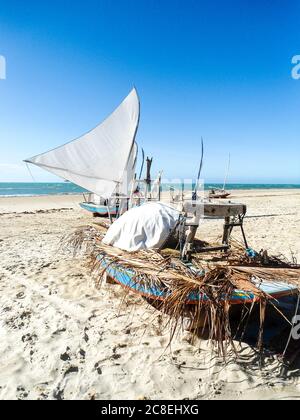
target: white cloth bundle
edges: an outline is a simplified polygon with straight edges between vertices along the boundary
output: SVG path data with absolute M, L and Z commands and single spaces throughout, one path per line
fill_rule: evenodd
M 180 212 L 169 206 L 160 202 L 148 202 L 138 207 L 136 207 L 129 210 L 113 223 L 108 230 L 103 240 L 103 243 L 116 247 L 123 250 L 132 252 L 144 249 L 155 249 L 159 248 L 164 244 L 172 230 L 174 229 L 179 218 Z

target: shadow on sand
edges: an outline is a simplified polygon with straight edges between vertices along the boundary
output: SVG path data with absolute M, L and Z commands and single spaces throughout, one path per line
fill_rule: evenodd
M 296 314 L 300 315 L 297 296 L 291 296 L 282 298 L 274 303 L 274 306 L 269 304 L 266 310 L 266 315 L 263 336 L 263 352 L 257 352 L 257 363 L 264 364 L 264 358 L 274 354 L 281 357 L 282 361 L 280 376 L 285 377 L 293 371 L 293 376 L 300 376 L 300 339 L 295 339 L 291 332 L 293 319 Z M 232 313 L 231 318 L 231 328 L 235 335 L 235 339 L 249 345 L 254 348 L 258 340 L 260 325 L 260 312 L 259 305 L 256 305 L 250 315 L 241 323 L 241 315 L 249 311 L 249 307 L 240 308 Z M 298 333 L 300 333 L 300 327 L 298 324 Z

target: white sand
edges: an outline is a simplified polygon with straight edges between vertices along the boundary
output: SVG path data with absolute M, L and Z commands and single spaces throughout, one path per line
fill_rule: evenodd
M 1 254 L 0 281 L 0 399 L 18 398 L 25 399 L 38 399 L 77 398 L 81 399 L 180 398 L 236 399 L 243 398 L 298 398 L 300 394 L 299 372 L 291 372 L 285 381 L 278 375 L 280 366 L 275 356 L 268 359 L 265 367 L 260 370 L 254 359 L 254 352 L 245 344 L 240 355 L 252 355 L 253 361 L 240 363 L 232 361 L 226 366 L 216 359 L 209 350 L 206 342 L 199 342 L 196 347 L 189 344 L 189 333 L 184 333 L 173 341 L 171 350 L 166 348 L 169 336 L 161 332 L 159 326 L 160 314 L 147 307 L 143 300 L 133 295 L 120 307 L 122 291 L 119 286 L 106 285 L 100 291 L 94 288 L 83 257 L 74 259 L 68 252 L 59 250 L 59 239 L 77 227 L 92 222 L 92 218 L 77 207 L 80 197 L 74 196 L 59 197 L 9 198 L 0 198 L 0 248 Z M 249 205 L 249 217 L 245 221 L 245 227 L 250 244 L 256 248 L 267 248 L 273 253 L 283 252 L 288 256 L 292 249 L 300 261 L 300 190 L 245 191 L 237 193 L 238 199 Z M 215 239 L 223 222 L 208 221 L 200 229 L 200 235 L 205 239 Z M 150 327 L 146 329 L 148 319 L 153 320 Z

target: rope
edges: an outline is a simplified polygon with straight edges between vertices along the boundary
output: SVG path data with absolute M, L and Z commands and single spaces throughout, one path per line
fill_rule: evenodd
M 34 183 L 35 181 L 36 183 L 36 181 L 33 175 L 27 162 L 25 162 L 27 169 Z

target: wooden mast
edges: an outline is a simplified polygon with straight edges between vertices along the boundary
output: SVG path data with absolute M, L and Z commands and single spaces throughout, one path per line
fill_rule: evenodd
M 147 157 L 146 162 L 146 167 L 147 165 L 146 172 L 145 184 L 146 183 L 147 198 L 150 198 L 151 200 L 151 169 L 153 158 L 149 159 L 151 158 Z

